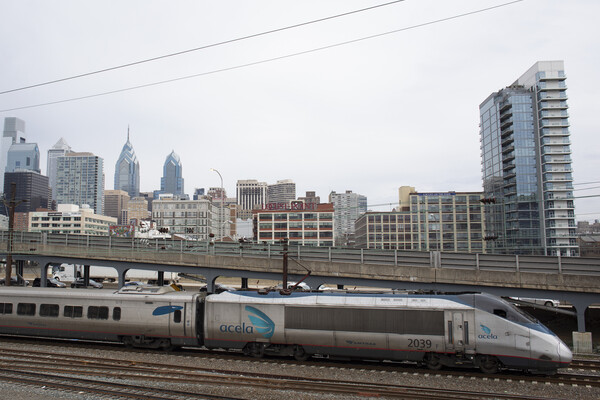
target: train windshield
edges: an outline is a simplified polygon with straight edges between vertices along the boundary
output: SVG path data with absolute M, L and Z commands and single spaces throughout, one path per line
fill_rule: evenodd
M 502 299 L 497 297 L 486 295 L 475 295 L 475 307 L 514 322 L 524 324 L 533 322 L 537 322 L 534 318 L 524 312 L 513 305 Z

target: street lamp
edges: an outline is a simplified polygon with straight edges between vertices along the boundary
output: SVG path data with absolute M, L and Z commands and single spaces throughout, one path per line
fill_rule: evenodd
M 224 224 L 222 223 L 221 218 L 225 219 L 224 218 L 223 213 L 224 202 L 224 198 L 223 179 L 221 173 L 217 170 L 213 168 L 210 169 L 210 170 L 217 173 L 219 175 L 221 183 L 221 194 L 220 192 L 221 198 L 220 216 L 219 221 L 219 231 L 223 228 Z M 221 240 L 223 236 L 226 236 L 224 234 L 221 238 Z

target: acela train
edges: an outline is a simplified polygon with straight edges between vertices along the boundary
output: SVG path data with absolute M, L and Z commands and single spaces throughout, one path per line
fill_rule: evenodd
M 61 290 L 46 288 L 0 288 L 0 334 L 115 341 L 131 346 L 153 348 L 168 348 L 180 346 L 204 346 L 208 348 L 239 349 L 250 356 L 259 357 L 265 354 L 291 356 L 301 361 L 315 355 L 342 357 L 357 359 L 408 360 L 436 369 L 446 366 L 474 366 L 489 374 L 504 368 L 551 374 L 559 368 L 567 367 L 572 359 L 572 353 L 562 341 L 542 324 L 502 299 L 484 293 L 435 295 L 295 292 L 288 295 L 275 292 L 238 291 L 209 294 L 175 291 L 169 287 L 123 287 L 118 292 Z

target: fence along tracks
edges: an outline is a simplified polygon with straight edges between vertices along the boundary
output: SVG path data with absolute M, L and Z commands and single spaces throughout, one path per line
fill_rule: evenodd
M 9 381 L 38 386 L 45 386 L 58 389 L 136 399 L 220 399 L 224 398 L 235 399 L 232 395 L 223 396 L 211 394 L 217 392 L 221 394 L 229 390 L 222 386 L 266 391 L 281 390 L 290 390 L 299 391 L 309 394 L 323 393 L 331 395 L 423 399 L 515 399 L 542 398 L 507 394 L 419 387 L 393 384 L 350 381 L 234 371 L 211 368 L 189 367 L 172 364 L 141 362 L 122 359 L 115 359 L 37 351 L 26 351 L 0 348 L 0 379 Z M 175 386 L 178 390 L 167 389 Z M 120 379 L 117 384 L 113 379 Z

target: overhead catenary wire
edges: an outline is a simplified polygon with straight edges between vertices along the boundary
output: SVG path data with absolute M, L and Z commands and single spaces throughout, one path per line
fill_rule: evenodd
M 387 6 L 406 1 L 407 0 L 395 0 L 389 2 L 347 12 L 283 27 L 224 41 L 167 54 L 150 58 L 119 65 L 72 76 L 35 84 L 7 90 L 0 92 L 0 95 L 34 88 L 94 75 L 116 70 L 182 55 L 194 52 L 224 45 L 246 40 L 301 27 L 322 22 L 355 14 Z
M 34 108 L 76 101 L 98 97 L 161 85 L 194 78 L 240 69 L 285 59 L 317 52 L 347 45 L 419 28 L 456 19 L 481 13 L 508 6 L 524 1 L 525 0 L 515 0 L 509 2 L 460 14 L 398 29 L 342 42 L 276 57 L 261 60 L 257 61 L 200 73 L 190 75 L 136 86 L 83 96 L 60 100 L 0 110 L 0 112 L 10 112 L 18 110 Z

